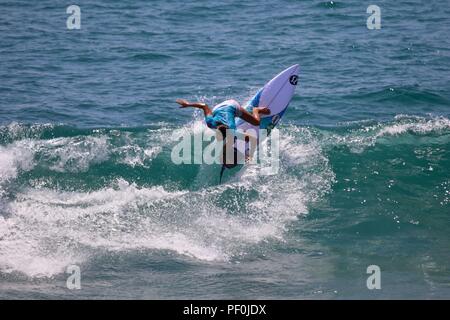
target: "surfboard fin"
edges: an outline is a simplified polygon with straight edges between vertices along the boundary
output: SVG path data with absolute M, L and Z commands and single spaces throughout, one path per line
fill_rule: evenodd
M 232 164 L 228 164 L 226 163 L 222 164 L 222 166 L 220 174 L 220 179 L 219 183 L 221 183 L 223 174 L 226 168 L 227 169 L 231 169 L 237 166 L 237 155 L 238 151 L 235 147 L 234 150 L 234 162 Z
M 220 176 L 219 183 L 221 183 L 224 171 L 226 167 L 223 165 L 222 164 L 221 173 L 220 171 Z

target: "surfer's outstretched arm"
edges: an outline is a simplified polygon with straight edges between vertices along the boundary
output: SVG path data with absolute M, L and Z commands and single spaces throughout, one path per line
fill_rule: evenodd
M 204 113 L 205 117 L 212 114 L 211 110 L 210 109 L 207 104 L 200 102 L 188 102 L 187 100 L 183 99 L 177 99 L 176 101 L 179 105 L 180 103 L 180 108 L 192 107 L 202 109 Z
M 269 109 L 265 107 L 257 107 L 253 108 L 253 113 L 248 112 L 248 111 L 241 107 L 239 107 L 239 112 L 238 116 L 247 122 L 248 122 L 253 125 L 258 126 L 259 126 L 260 122 L 260 114 L 270 114 L 270 109 Z

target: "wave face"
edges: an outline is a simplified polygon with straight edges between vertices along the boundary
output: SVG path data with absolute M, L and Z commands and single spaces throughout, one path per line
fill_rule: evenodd
M 1 183 L 2 200 L 1 269 L 7 272 L 18 271 L 32 277 L 51 276 L 62 272 L 69 261 L 85 262 L 95 252 L 104 250 L 121 251 L 148 249 L 170 250 L 180 254 L 207 261 L 228 261 L 252 251 L 252 247 L 269 240 L 282 241 L 286 227 L 300 215 L 307 213 L 307 205 L 323 196 L 330 189 L 334 175 L 320 149 L 313 141 L 296 142 L 297 130 L 292 131 L 283 144 L 287 165 L 280 176 L 260 177 L 254 172 L 245 172 L 241 178 L 222 185 L 218 184 L 218 168 L 204 165 L 174 165 L 170 158 L 171 148 L 178 142 L 168 128 L 152 129 L 145 128 L 129 129 L 76 130 L 72 128 L 45 126 L 32 127 L 13 124 L 2 128 L 2 141 L 9 141 L 0 149 L 2 162 Z M 205 129 L 200 122 L 196 122 L 188 130 L 195 134 Z M 293 166 L 304 167 L 308 170 L 289 173 Z
M 182 2 L 178 1 L 81 1 L 81 30 L 66 29 L 67 4 L 44 1 L 2 1 L 0 36 L 0 298 L 236 298 L 333 298 L 449 298 L 450 169 L 450 72 L 450 1 L 428 0 L 426 6 L 419 0 L 378 1 L 381 11 L 381 30 L 367 30 L 367 5 L 358 1 L 295 1 L 291 0 Z M 188 132 L 198 136 L 206 129 L 198 112 L 177 108 L 176 98 L 206 101 L 210 106 L 231 98 L 244 102 L 279 71 L 296 64 L 301 66 L 296 94 L 281 122 L 280 173 L 270 176 L 261 175 L 257 166 L 238 172 L 227 172 L 223 184 L 218 184 L 220 168 L 214 165 L 175 165 L 170 158 L 176 133 Z M 83 290 L 67 290 L 67 265 L 81 266 Z M 367 266 L 377 264 L 382 271 L 382 290 L 367 290 Z
M 271 176 L 259 175 L 255 167 L 250 167 L 218 184 L 219 167 L 207 165 L 174 165 L 170 159 L 172 147 L 179 141 L 175 138 L 177 130 L 198 134 L 208 129 L 199 120 L 182 129 L 171 128 L 168 124 L 146 128 L 82 129 L 53 125 L 24 125 L 16 123 L 1 127 L 0 159 L 1 163 L 0 270 L 6 277 L 43 279 L 63 276 L 68 264 L 78 264 L 88 267 L 106 256 L 149 255 L 165 252 L 176 259 L 226 265 L 280 254 L 286 251 L 292 254 L 320 255 L 327 250 L 336 259 L 349 259 L 360 250 L 369 252 L 357 265 L 374 255 L 382 263 L 400 249 L 404 259 L 420 260 L 421 267 L 438 274 L 446 270 L 445 258 L 439 254 L 446 250 L 450 199 L 450 120 L 443 117 L 423 117 L 400 115 L 386 124 L 369 121 L 346 123 L 332 129 L 282 125 L 280 150 L 281 166 L 279 174 Z

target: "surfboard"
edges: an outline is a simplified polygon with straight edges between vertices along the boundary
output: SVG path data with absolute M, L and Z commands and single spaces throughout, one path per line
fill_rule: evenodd
M 256 132 L 256 138 L 258 142 L 259 136 L 259 129 L 266 129 L 270 132 L 277 125 L 284 114 L 295 92 L 295 89 L 298 83 L 299 65 L 296 64 L 279 73 L 260 89 L 257 92 L 249 101 L 247 101 L 244 107 L 247 111 L 252 112 L 253 108 L 263 106 L 269 108 L 271 112 L 270 115 L 261 115 L 261 119 L 259 127 L 251 124 L 239 118 L 236 121 L 237 132 L 241 132 L 248 135 Z M 247 154 L 248 148 L 245 140 L 235 136 L 234 147 L 235 153 Z M 221 177 L 225 168 L 230 168 L 236 165 L 226 166 L 222 166 Z
M 251 113 L 253 108 L 260 106 L 268 107 L 271 111 L 270 115 L 261 115 L 261 122 L 259 127 L 254 126 L 247 122 L 239 118 L 236 122 L 236 127 L 245 133 L 249 132 L 249 129 L 254 129 L 257 133 L 259 129 L 264 129 L 271 130 L 277 125 L 287 108 L 294 94 L 298 81 L 299 65 L 294 65 L 281 72 L 272 79 L 263 87 L 246 103 L 244 108 Z M 239 145 L 237 145 L 238 150 L 242 151 Z

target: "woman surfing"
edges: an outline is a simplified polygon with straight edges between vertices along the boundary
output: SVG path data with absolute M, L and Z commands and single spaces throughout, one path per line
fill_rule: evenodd
M 225 164 L 227 144 L 229 143 L 233 143 L 233 138 L 227 138 L 226 131 L 230 130 L 234 131 L 236 129 L 235 118 L 238 117 L 251 124 L 256 126 L 260 126 L 260 114 L 269 115 L 271 110 L 266 107 L 253 107 L 252 113 L 249 112 L 242 107 L 236 100 L 231 99 L 223 102 L 217 105 L 211 110 L 208 105 L 202 102 L 189 102 L 184 99 L 177 99 L 176 102 L 180 104 L 180 108 L 192 107 L 202 109 L 204 113 L 206 125 L 210 128 L 215 129 L 222 134 L 217 136 L 219 138 L 226 139 L 223 150 L 222 159 L 222 164 L 226 167 L 234 167 L 236 164 L 236 160 L 230 165 L 227 160 Z

